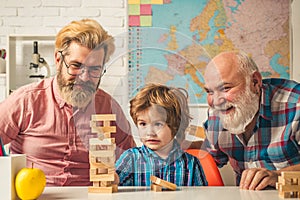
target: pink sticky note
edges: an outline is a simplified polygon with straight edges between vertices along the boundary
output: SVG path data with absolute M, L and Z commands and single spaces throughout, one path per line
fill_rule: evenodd
M 140 14 L 143 15 L 152 15 L 152 8 L 151 4 L 141 4 L 140 7 Z
M 140 26 L 140 16 L 130 15 L 129 18 L 129 26 Z

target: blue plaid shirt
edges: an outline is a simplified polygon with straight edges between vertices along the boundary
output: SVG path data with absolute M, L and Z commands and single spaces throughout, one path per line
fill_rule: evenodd
M 153 175 L 167 181 L 174 183 L 178 186 L 199 186 L 208 185 L 202 168 L 198 159 L 195 157 L 181 150 L 179 144 L 174 140 L 173 148 L 167 158 L 163 159 L 157 155 L 154 151 L 145 146 L 132 148 L 124 152 L 116 162 L 116 172 L 118 173 L 120 180 L 120 186 L 151 186 L 150 176 Z
M 300 148 L 299 144 L 300 138 L 300 84 L 290 80 L 280 79 L 265 79 L 263 81 L 261 103 L 259 113 L 256 124 L 251 137 L 246 145 L 239 136 L 230 133 L 223 128 L 218 116 L 215 116 L 209 109 L 208 114 L 208 119 L 204 124 L 207 136 L 204 144 L 207 149 L 215 159 L 220 168 L 229 161 L 233 168 L 237 176 L 236 184 L 239 185 L 242 171 L 248 168 L 265 168 L 271 170 L 276 170 L 300 163 Z

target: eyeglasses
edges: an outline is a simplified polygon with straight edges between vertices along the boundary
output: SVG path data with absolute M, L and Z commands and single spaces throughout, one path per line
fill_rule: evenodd
M 85 71 L 86 70 L 87 70 L 90 77 L 95 78 L 99 78 L 103 76 L 106 71 L 106 69 L 104 69 L 104 71 L 102 66 L 87 66 L 83 64 L 79 63 L 73 63 L 67 64 L 64 58 L 66 58 L 65 57 L 62 52 L 63 51 L 59 51 L 57 52 L 61 53 L 62 60 L 65 65 L 67 68 L 67 72 L 69 75 L 76 76 L 83 74 Z

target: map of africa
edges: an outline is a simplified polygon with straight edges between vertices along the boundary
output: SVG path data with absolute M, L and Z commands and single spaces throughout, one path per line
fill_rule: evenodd
M 165 1 L 160 5 L 152 5 L 152 27 L 144 27 L 138 26 L 129 28 L 129 98 L 132 98 L 141 87 L 148 83 L 153 82 L 184 88 L 189 92 L 189 104 L 202 104 L 206 103 L 206 95 L 203 87 L 204 83 L 203 76 L 203 72 L 207 64 L 214 56 L 223 51 L 236 50 L 242 50 L 251 56 L 258 65 L 263 77 L 273 77 L 290 78 L 290 69 L 289 14 L 290 0 L 172 0 Z

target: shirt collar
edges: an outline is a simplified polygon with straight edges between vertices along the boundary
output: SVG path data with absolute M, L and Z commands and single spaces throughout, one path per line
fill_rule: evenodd
M 272 120 L 271 101 L 271 95 L 272 97 L 271 91 L 268 85 L 267 84 L 263 84 L 262 86 L 261 99 L 260 109 L 259 112 L 261 117 L 268 120 Z
M 63 108 L 66 104 L 67 106 L 67 104 L 63 98 L 61 96 L 59 92 L 58 83 L 57 76 L 55 76 L 53 83 L 53 89 L 54 97 L 60 108 Z
M 170 152 L 168 157 L 165 159 L 168 160 L 171 158 L 178 157 L 176 156 L 172 156 L 175 155 L 180 155 L 184 153 L 181 149 L 181 148 L 176 139 L 173 139 L 173 146 Z M 156 154 L 153 150 L 144 145 L 141 146 L 143 147 L 141 147 L 143 151 L 146 155 L 146 156 L 151 157 L 153 157 L 158 159 L 165 160 L 163 159 Z

